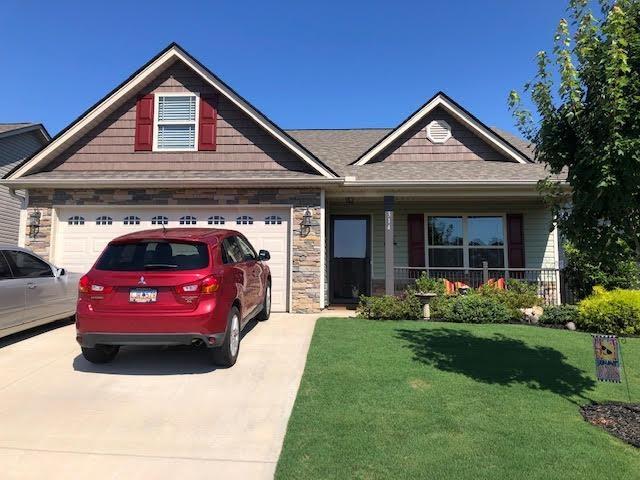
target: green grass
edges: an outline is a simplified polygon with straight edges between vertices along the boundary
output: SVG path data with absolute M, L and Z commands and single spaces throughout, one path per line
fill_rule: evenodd
M 626 385 L 595 382 L 591 337 L 587 334 L 517 325 L 468 325 L 414 322 L 378 322 L 355 319 L 320 319 L 316 326 L 303 377 L 276 472 L 276 479 L 599 479 L 640 479 L 640 452 L 581 419 L 579 405 L 593 401 L 627 399 Z M 640 339 L 631 339 L 622 344 L 634 402 L 640 401 Z

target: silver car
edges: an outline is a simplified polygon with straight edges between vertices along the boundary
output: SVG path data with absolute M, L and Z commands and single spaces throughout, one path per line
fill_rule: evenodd
M 77 298 L 77 286 L 81 274 L 69 273 L 54 266 L 29 250 L 14 246 L 0 245 L 0 337 L 74 315 Z

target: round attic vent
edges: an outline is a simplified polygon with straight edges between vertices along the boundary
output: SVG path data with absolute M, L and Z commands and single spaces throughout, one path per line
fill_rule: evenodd
M 451 127 L 446 121 L 442 120 L 434 120 L 427 125 L 427 137 L 431 142 L 436 143 L 445 143 L 452 136 L 451 131 Z

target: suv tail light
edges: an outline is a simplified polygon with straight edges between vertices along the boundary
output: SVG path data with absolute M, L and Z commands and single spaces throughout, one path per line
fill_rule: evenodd
M 191 302 L 200 295 L 217 293 L 220 287 L 220 281 L 218 277 L 214 276 L 209 276 L 197 282 L 189 283 L 174 287 L 176 293 L 185 300 Z
M 78 285 L 78 289 L 79 293 L 100 294 L 105 294 L 113 292 L 113 286 L 107 286 L 92 282 L 86 274 L 80 280 Z

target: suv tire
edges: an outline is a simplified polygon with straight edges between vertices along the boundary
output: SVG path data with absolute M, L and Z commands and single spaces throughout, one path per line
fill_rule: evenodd
M 116 356 L 119 351 L 120 346 L 114 345 L 96 345 L 94 348 L 82 347 L 82 353 L 85 359 L 90 362 L 96 364 L 102 364 L 111 362 Z
M 234 306 L 229 312 L 227 326 L 223 343 L 220 347 L 214 347 L 211 352 L 214 364 L 219 366 L 228 368 L 233 366 L 236 363 L 239 352 L 241 335 L 240 324 L 240 314 L 238 308 Z
M 271 311 L 271 282 L 269 281 L 265 290 L 265 296 L 262 305 L 261 311 L 257 314 L 256 319 L 259 321 L 265 321 L 269 319 Z

